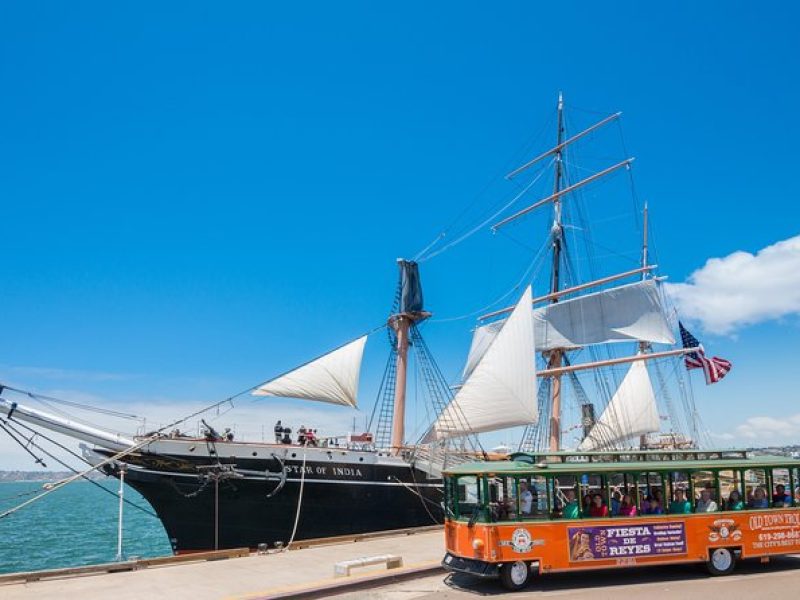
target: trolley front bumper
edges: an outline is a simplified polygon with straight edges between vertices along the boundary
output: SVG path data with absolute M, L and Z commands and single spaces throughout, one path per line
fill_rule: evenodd
M 445 570 L 453 572 L 464 573 L 484 578 L 497 578 L 499 575 L 499 565 L 460 557 L 447 553 L 442 562 L 442 566 Z

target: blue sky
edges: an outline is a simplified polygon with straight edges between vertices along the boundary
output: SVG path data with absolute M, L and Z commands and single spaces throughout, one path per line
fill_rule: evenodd
M 798 163 L 798 9 L 789 3 L 712 5 L 566 2 L 553 4 L 415 3 L 392 6 L 373 3 L 188 3 L 120 5 L 7 2 L 0 7 L 0 186 L 3 232 L 0 237 L 1 379 L 28 388 L 166 415 L 239 391 L 382 323 L 391 304 L 396 280 L 395 257 L 415 255 L 467 207 L 488 207 L 515 189 L 498 181 L 499 174 L 553 141 L 541 133 L 552 115 L 557 91 L 563 90 L 576 127 L 621 109 L 625 149 L 634 156 L 636 196 L 649 202 L 658 264 L 674 283 L 685 282 L 709 260 L 741 251 L 753 254 L 798 235 L 798 197 L 792 176 Z M 696 398 L 709 428 L 744 441 L 748 417 L 787 421 L 798 412 L 791 394 L 799 379 L 793 361 L 797 332 L 799 254 L 790 243 L 779 251 L 779 274 L 762 282 L 759 260 L 739 279 L 739 263 L 702 289 L 726 297 L 718 279 L 739 282 L 722 324 L 695 319 L 697 332 L 710 350 L 734 361 L 730 378 L 708 389 L 695 378 Z M 485 233 L 423 265 L 428 307 L 443 319 L 475 311 L 511 286 L 524 268 L 522 239 L 537 247 L 533 224 L 516 232 L 516 241 Z M 466 353 L 472 320 L 428 325 L 426 334 L 446 374 L 456 375 Z M 377 347 L 364 374 L 364 401 L 369 411 L 384 348 Z M 299 409 L 292 402 L 249 405 L 262 407 L 264 423 Z M 353 416 L 324 411 L 308 416 L 339 425 Z M 787 300 L 760 312 L 751 306 L 780 297 Z M 24 455 L 11 454 L 0 466 L 25 465 Z M 618 214 L 631 206 L 620 203 L 596 214 Z M 778 433 L 799 440 L 800 423 Z M 634 236 L 619 241 L 636 252 Z M 623 155 L 617 138 L 612 158 Z

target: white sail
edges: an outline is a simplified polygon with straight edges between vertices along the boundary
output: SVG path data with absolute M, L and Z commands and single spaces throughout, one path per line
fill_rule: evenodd
M 654 393 L 646 366 L 644 361 L 635 361 L 632 365 L 608 405 L 587 436 L 577 448 L 581 451 L 587 451 L 611 449 L 632 438 L 660 430 L 660 422 Z
M 511 314 L 494 337 L 468 378 L 434 424 L 428 437 L 438 439 L 494 430 L 538 422 L 538 412 L 536 388 L 535 353 L 531 306 L 531 288 L 528 287 Z
M 614 342 L 636 341 L 666 344 L 673 344 L 675 340 L 665 317 L 656 280 L 648 280 L 605 290 L 549 305 L 534 311 L 537 347 L 540 350 Z
M 505 320 L 498 320 L 476 328 L 474 332 L 467 360 L 462 375 L 462 381 L 466 380 L 480 361 L 488 348 L 494 340 L 497 334 L 504 325 Z
M 312 400 L 354 407 L 357 407 L 357 394 L 360 369 L 367 336 L 366 335 L 256 388 L 252 395 L 285 397 Z
M 657 280 L 648 280 L 613 288 L 555 303 L 533 310 L 536 349 L 540 351 L 606 343 L 634 341 L 672 345 L 675 341 L 664 313 Z M 464 378 L 468 377 L 502 325 L 502 321 L 496 321 L 476 328 L 464 372 Z

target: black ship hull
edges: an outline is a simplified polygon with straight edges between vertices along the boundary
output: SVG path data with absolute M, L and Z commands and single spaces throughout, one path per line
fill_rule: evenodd
M 375 452 L 348 453 L 346 462 L 335 461 L 331 452 L 315 451 L 315 456 L 303 463 L 300 457 L 302 449 L 296 449 L 285 458 L 220 460 L 217 464 L 195 457 L 142 454 L 128 459 L 125 481 L 145 497 L 162 522 L 175 552 L 179 553 L 243 547 L 256 548 L 262 544 L 288 543 L 297 524 L 293 540 L 300 540 L 432 525 L 442 522 L 442 495 L 441 480 L 429 479 L 426 474 L 407 463 L 387 464 L 370 464 Z

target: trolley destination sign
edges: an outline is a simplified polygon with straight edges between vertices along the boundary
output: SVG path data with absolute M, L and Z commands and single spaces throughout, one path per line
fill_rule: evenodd
M 687 549 L 684 522 L 674 522 L 654 523 L 631 526 L 608 526 L 574 527 L 567 528 L 570 542 L 570 561 L 604 560 L 606 559 L 685 554 Z

